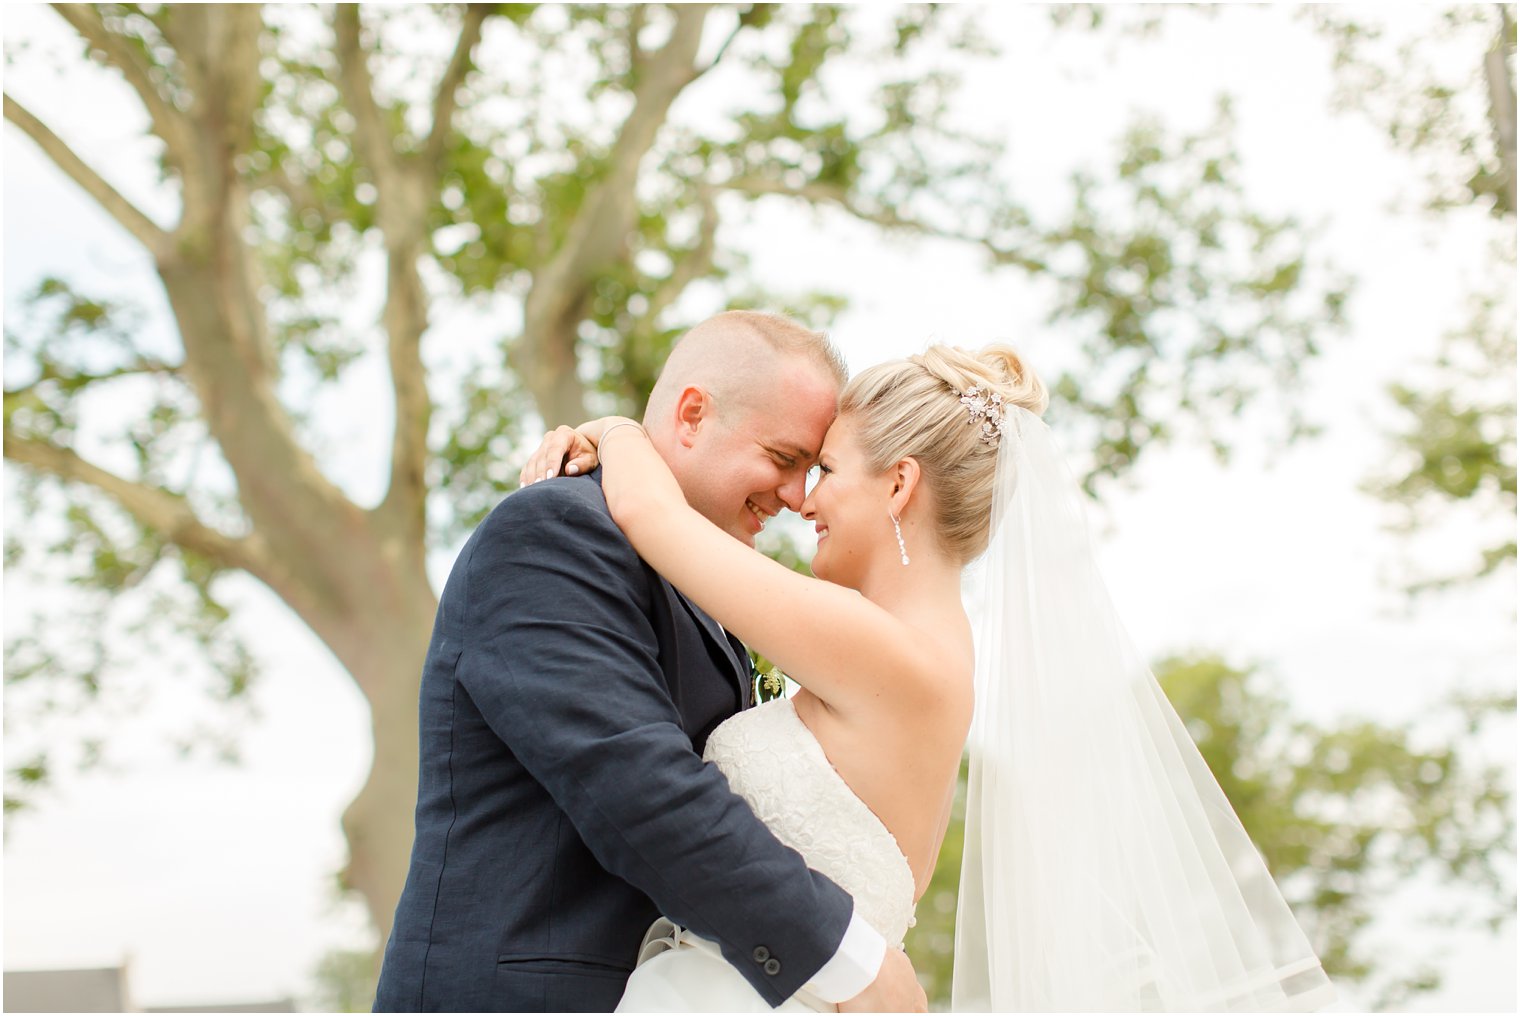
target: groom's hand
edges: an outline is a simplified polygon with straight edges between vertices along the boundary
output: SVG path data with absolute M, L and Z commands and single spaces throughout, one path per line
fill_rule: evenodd
M 857 996 L 838 1005 L 839 1012 L 927 1012 L 926 993 L 918 982 L 910 961 L 903 950 L 888 948 L 876 980 Z

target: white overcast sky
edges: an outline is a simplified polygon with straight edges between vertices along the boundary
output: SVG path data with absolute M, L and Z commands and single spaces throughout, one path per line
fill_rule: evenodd
M 1361 714 L 1392 722 L 1412 719 L 1449 689 L 1512 687 L 1516 664 L 1513 575 L 1459 593 L 1407 603 L 1389 584 L 1405 550 L 1386 532 L 1387 511 L 1358 487 L 1386 452 L 1377 424 L 1390 418 L 1383 390 L 1391 379 L 1417 377 L 1441 333 L 1461 322 L 1464 287 L 1490 268 L 1482 215 L 1451 215 L 1437 222 L 1390 206 L 1423 193 L 1418 175 L 1363 118 L 1330 112 L 1330 52 L 1288 10 L 1230 9 L 1211 19 L 1176 15 L 1160 39 L 1117 46 L 1035 30 L 1013 32 L 1003 16 L 989 18 L 988 33 L 1004 42 L 1004 59 L 972 76 L 960 113 L 1009 138 L 1021 191 L 1036 207 L 1059 208 L 1069 170 L 1106 152 L 1131 110 L 1155 111 L 1176 130 L 1203 127 L 1221 90 L 1235 95 L 1248 195 L 1263 210 L 1325 224 L 1321 249 L 1358 278 L 1347 334 L 1310 367 L 1302 396 L 1326 436 L 1272 456 L 1249 413 L 1237 436 L 1242 450 L 1228 469 L 1194 448 L 1149 453 L 1133 490 L 1114 492 L 1102 511 L 1104 564 L 1116 599 L 1140 645 L 1152 657 L 1196 648 L 1263 665 L 1314 718 Z M 38 810 L 6 824 L 5 969 L 106 965 L 128 960 L 137 1001 L 156 1005 L 302 994 L 324 949 L 363 943 L 357 912 L 334 902 L 331 885 L 345 853 L 337 818 L 362 781 L 371 753 L 363 701 L 326 650 L 265 591 L 245 583 L 239 620 L 266 662 L 258 722 L 244 738 L 246 763 L 236 770 L 175 762 L 157 742 L 199 706 L 162 699 L 122 735 L 123 770 L 69 780 Z M 756 275 L 781 289 L 837 288 L 852 300 L 832 330 L 856 369 L 938 339 L 964 344 L 1012 339 L 1036 367 L 1055 360 L 1060 342 L 1034 289 L 948 244 L 887 242 L 852 224 L 764 206 L 726 235 L 752 253 Z M 4 137 L 5 313 L 44 274 L 60 274 L 162 307 L 157 283 L 140 251 L 9 126 Z M 152 205 L 137 110 L 98 73 L 34 71 L 30 54 L 7 71 L 6 86 L 128 191 Z M 1396 956 L 1441 958 L 1448 985 L 1414 1006 L 1423 1010 L 1512 1010 L 1516 1004 L 1514 927 L 1495 938 L 1429 930 L 1416 919 L 1423 888 L 1391 904 L 1374 934 Z M 345 486 L 360 495 L 382 482 L 387 427 L 356 406 L 340 428 Z M 46 9 L 15 4 L 4 13 L 7 51 L 26 40 L 44 54 L 69 37 Z M 1460 528 L 1421 541 L 1424 559 L 1454 568 L 1472 543 Z M 429 343 L 479 341 L 480 315 L 439 314 Z M 5 607 L 8 630 L 34 589 L 12 575 Z M 1513 723 L 1480 750 L 1513 766 Z M 1392 16 L 1406 30 L 1431 14 L 1401 7 Z M 439 587 L 452 561 L 445 552 L 432 563 Z

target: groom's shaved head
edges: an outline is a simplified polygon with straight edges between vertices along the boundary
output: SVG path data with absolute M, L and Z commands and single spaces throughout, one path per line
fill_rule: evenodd
M 752 542 L 764 521 L 786 507 L 799 511 L 805 492 L 805 478 L 836 412 L 839 393 L 848 377 L 844 360 L 826 336 L 780 316 L 752 311 L 729 311 L 698 324 L 676 343 L 650 396 L 643 420 L 653 445 L 670 466 L 689 503 L 715 524 L 744 542 Z
M 780 378 L 784 361 L 793 357 L 810 364 L 841 389 L 848 380 L 848 370 L 842 355 L 826 335 L 779 315 L 747 310 L 724 311 L 692 328 L 674 346 L 648 399 L 644 419 L 646 426 L 656 426 L 672 412 L 682 391 L 692 385 L 710 392 L 723 413 L 739 407 L 749 410 L 760 408 L 773 382 Z

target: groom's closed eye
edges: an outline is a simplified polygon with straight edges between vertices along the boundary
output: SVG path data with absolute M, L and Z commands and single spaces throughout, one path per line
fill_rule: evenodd
M 790 470 L 796 468 L 798 464 L 798 460 L 793 456 L 775 449 L 767 449 L 772 458 L 776 461 L 778 465 L 784 469 Z

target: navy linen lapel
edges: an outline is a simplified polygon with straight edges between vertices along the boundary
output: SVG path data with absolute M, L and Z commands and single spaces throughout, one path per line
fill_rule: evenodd
M 745 664 L 742 668 L 734 647 L 736 642 L 719 624 L 672 586 L 677 598 L 696 621 L 727 662 L 731 678 L 737 685 L 741 707 L 748 707 L 750 700 L 749 690 L 750 678 L 747 653 L 743 654 Z
M 735 636 L 725 630 L 728 640 L 734 651 L 740 667 L 741 679 L 741 709 L 749 709 L 753 704 L 756 673 L 753 662 L 745 645 Z

